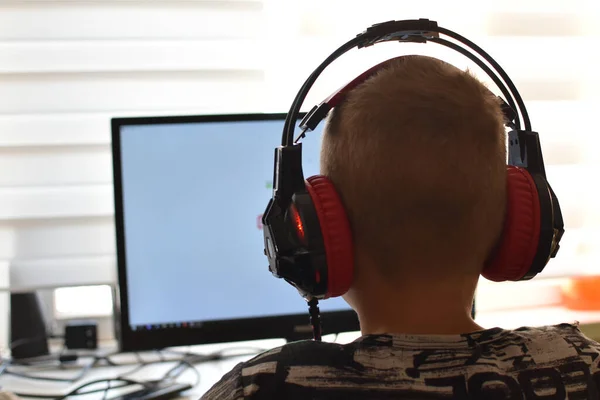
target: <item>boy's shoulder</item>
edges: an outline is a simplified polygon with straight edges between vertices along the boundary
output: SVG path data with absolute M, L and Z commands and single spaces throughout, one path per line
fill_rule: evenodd
M 353 363 L 353 357 L 352 344 L 343 345 L 334 343 L 305 340 L 290 343 L 266 351 L 247 361 L 238 364 L 230 371 L 201 398 L 205 400 L 220 399 L 229 399 L 234 400 L 252 398 L 278 398 L 281 391 L 281 383 L 286 383 L 291 368 L 297 370 L 305 368 L 314 368 L 336 366 L 343 367 Z M 260 387 L 260 393 L 256 393 Z
M 524 343 L 528 345 L 528 352 L 534 351 L 539 348 L 550 354 L 556 353 L 559 358 L 562 355 L 567 356 L 566 352 L 572 356 L 582 356 L 587 354 L 591 357 L 590 361 L 596 361 L 600 354 L 600 344 L 596 341 L 589 338 L 580 330 L 578 323 L 570 324 L 565 323 L 561 324 L 539 327 L 523 327 L 509 331 L 512 335 L 523 339 Z
M 282 394 L 311 397 L 316 391 L 331 391 L 333 387 L 344 390 L 346 398 L 354 390 L 361 391 L 358 382 L 368 382 L 373 390 L 396 390 L 422 394 L 434 390 L 456 390 L 460 386 L 469 391 L 487 382 L 491 385 L 503 382 L 520 392 L 540 379 L 555 378 L 557 386 L 561 381 L 566 391 L 578 389 L 581 384 L 569 378 L 578 374 L 588 377 L 591 387 L 600 389 L 600 345 L 583 334 L 576 323 L 541 327 L 524 327 L 512 330 L 498 328 L 440 339 L 440 336 L 400 335 L 382 335 L 364 336 L 348 344 L 307 341 L 294 342 L 272 349 L 238 365 L 206 394 L 205 399 L 277 398 Z M 438 386 L 448 385 L 450 381 L 459 386 L 444 388 Z M 225 392 L 232 397 L 223 397 Z

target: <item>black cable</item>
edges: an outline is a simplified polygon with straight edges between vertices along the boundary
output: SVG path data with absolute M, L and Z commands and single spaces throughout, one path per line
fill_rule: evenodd
M 44 395 L 28 393 L 14 392 L 15 395 L 21 397 L 25 397 L 41 399 L 46 399 L 63 400 L 68 397 L 75 396 L 89 395 L 90 394 L 104 392 L 106 388 L 88 390 L 84 392 L 79 392 L 89 386 L 107 382 L 122 382 L 123 384 L 116 386 L 112 386 L 111 389 L 125 388 L 131 386 L 137 386 L 148 387 L 156 382 L 142 382 L 129 379 L 113 378 L 109 378 L 107 379 L 99 379 L 85 383 L 65 394 Z
M 179 363 L 164 374 L 160 381 L 173 381 L 190 368 L 195 373 L 196 379 L 195 384 L 192 386 L 197 386 L 200 382 L 200 373 L 190 361 L 183 360 L 179 362 Z
M 92 362 L 84 366 L 76 376 L 69 378 L 65 378 L 49 377 L 33 375 L 29 373 L 18 372 L 8 369 L 8 365 L 3 371 L 5 374 L 25 379 L 41 381 L 57 382 L 64 383 L 74 383 L 84 378 L 89 372 L 92 368 L 98 364 L 99 358 L 94 358 Z
M 119 377 L 125 377 L 133 374 L 140 371 L 145 368 L 151 364 L 141 364 L 128 371 L 127 371 L 119 375 Z
M 118 366 L 118 363 L 116 363 L 110 359 L 111 357 L 112 356 L 120 354 L 117 352 L 114 353 L 112 353 L 102 356 L 98 356 L 100 357 L 102 361 L 104 361 L 110 366 Z
M 104 391 L 103 395 L 102 400 L 106 400 L 107 394 L 111 389 L 112 384 L 111 386 L 112 381 L 109 381 L 108 380 L 106 389 Z
M 321 341 L 322 339 L 321 325 L 320 316 L 320 311 L 318 307 L 318 300 L 315 298 L 311 298 L 308 302 L 309 308 L 310 322 L 312 326 L 313 332 L 313 337 L 315 341 Z
M 174 362 L 180 362 L 184 360 L 185 360 L 185 358 L 181 359 L 167 359 L 163 357 L 163 359 L 159 360 L 147 361 L 134 367 L 134 368 L 119 375 L 119 377 L 125 377 L 133 374 L 151 365 L 167 363 Z M 182 353 L 179 353 L 185 357 L 189 357 L 188 356 Z M 117 366 L 119 365 L 114 365 Z
M 111 355 L 104 356 L 95 356 L 92 362 L 84 366 L 76 376 L 69 378 L 64 378 L 50 377 L 35 375 L 30 372 L 21 372 L 13 371 L 8 368 L 11 364 L 7 364 L 3 370 L 0 370 L 0 374 L 4 373 L 13 376 L 24 379 L 62 383 L 74 383 L 84 378 L 88 374 L 90 370 L 104 361 L 110 366 L 118 367 L 122 366 L 109 359 Z M 177 359 L 169 360 L 161 356 L 161 360 L 145 361 L 138 352 L 134 353 L 139 364 L 134 369 L 121 375 L 123 376 L 132 374 L 150 365 L 171 362 L 181 361 Z M 57 366 L 53 365 L 51 369 L 56 369 Z M 183 353 L 181 357 L 185 357 Z
M 122 382 L 127 383 L 132 386 L 135 385 L 139 385 L 145 387 L 151 386 L 151 383 L 144 382 L 127 379 L 117 378 L 112 378 L 108 379 L 100 379 L 86 383 L 57 398 L 57 400 L 63 400 L 71 396 L 89 394 L 88 392 L 80 393 L 81 389 L 97 384 L 107 382 L 105 383 L 112 382 Z
M 171 368 L 159 379 L 153 382 L 156 384 L 166 382 L 172 382 L 174 381 L 187 370 L 190 369 L 194 372 L 195 376 L 195 382 L 192 386 L 196 386 L 200 384 L 201 378 L 200 374 L 197 368 L 193 365 L 195 361 L 182 359 L 178 361 L 176 365 Z M 125 375 L 129 375 L 140 370 L 138 369 L 137 371 L 133 370 L 125 373 L 119 376 L 119 378 L 123 378 Z M 198 361 L 202 362 L 206 362 L 204 358 L 203 358 Z M 172 360 L 165 360 L 168 361 L 174 361 Z

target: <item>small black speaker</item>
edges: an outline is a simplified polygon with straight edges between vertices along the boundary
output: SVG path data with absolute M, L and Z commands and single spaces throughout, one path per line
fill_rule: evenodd
M 97 326 L 95 322 L 78 321 L 74 321 L 67 324 L 65 328 L 65 347 L 68 349 L 97 349 Z
M 29 293 L 15 293 L 11 294 L 11 352 L 13 359 L 19 359 L 30 358 L 48 355 L 49 353 L 45 320 L 43 315 L 42 306 L 39 298 L 34 291 Z

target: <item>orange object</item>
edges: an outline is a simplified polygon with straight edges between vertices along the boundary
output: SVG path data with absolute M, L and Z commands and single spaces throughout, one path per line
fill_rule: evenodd
M 563 305 L 569 309 L 581 311 L 600 311 L 600 276 L 582 276 L 570 278 L 568 283 L 561 288 L 561 296 Z

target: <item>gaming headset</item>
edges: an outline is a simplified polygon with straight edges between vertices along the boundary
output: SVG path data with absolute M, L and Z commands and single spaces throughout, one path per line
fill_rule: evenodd
M 302 167 L 302 145 L 299 141 L 307 132 L 315 129 L 331 109 L 342 103 L 348 92 L 389 64 L 390 60 L 377 65 L 360 75 L 308 112 L 300 123 L 301 134 L 294 140 L 295 124 L 299 117 L 301 106 L 313 84 L 329 64 L 351 49 L 367 47 L 378 43 L 391 41 L 420 43 L 433 42 L 454 49 L 470 59 L 486 72 L 498 87 L 507 101 L 500 99 L 508 129 L 507 206 L 503 234 L 492 256 L 481 274 L 491 281 L 517 281 L 531 279 L 543 270 L 550 259 L 556 256 L 564 230 L 561 210 L 556 196 L 547 181 L 538 134 L 532 130 L 528 114 L 522 99 L 514 84 L 503 70 L 487 53 L 467 39 L 426 19 L 385 22 L 374 25 L 339 47 L 310 75 L 296 96 L 285 121 L 281 146 L 275 149 L 274 182 L 273 195 L 263 215 L 265 253 L 269 261 L 269 268 L 273 275 L 290 283 L 312 304 L 321 299 L 343 295 L 351 287 L 353 276 L 353 239 L 347 215 L 335 187 L 327 177 L 317 175 L 304 179 Z M 441 38 L 440 33 L 466 46 L 480 56 L 483 60 L 454 42 Z

